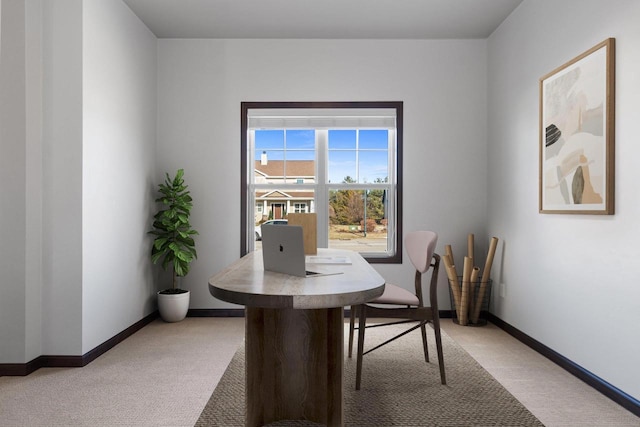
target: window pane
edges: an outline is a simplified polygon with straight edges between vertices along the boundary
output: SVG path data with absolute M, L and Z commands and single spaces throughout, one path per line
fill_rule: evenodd
M 329 154 L 328 175 L 329 183 L 367 183 L 384 182 L 388 177 L 388 130 L 329 130 Z
M 284 130 L 255 130 L 255 149 L 256 153 L 260 153 L 264 150 L 275 149 L 284 150 Z
M 292 212 L 303 213 L 315 212 L 315 193 L 313 189 L 297 190 L 283 187 L 278 189 L 270 189 L 266 190 L 262 189 L 255 191 L 254 230 L 255 239 L 258 240 L 255 246 L 257 250 L 261 247 L 259 241 L 261 237 L 261 231 L 260 227 L 264 222 L 280 224 L 286 223 L 287 214 Z
M 255 183 L 281 184 L 286 183 L 302 183 L 315 182 L 315 130 L 257 130 L 255 134 Z
M 314 203 L 315 194 L 314 190 L 310 189 L 297 190 L 289 188 L 282 188 L 280 189 L 267 189 L 269 190 L 260 189 L 255 191 L 255 201 L 254 222 L 257 224 L 264 221 L 278 219 L 286 219 L 286 215 L 291 212 L 314 212 L 315 201 Z
M 357 134 L 356 130 L 328 130 L 328 183 L 355 182 L 357 178 L 356 159 L 356 148 Z
M 315 149 L 315 134 L 314 130 L 286 130 L 286 144 L 287 150 L 310 150 L 313 152 Z
M 360 130 L 359 137 L 359 149 L 388 149 L 388 130 Z
M 387 240 L 387 222 L 385 217 L 386 207 L 386 190 L 331 190 L 329 194 L 329 238 L 328 247 L 335 249 L 347 249 L 365 253 L 386 252 L 388 247 Z
M 374 151 L 360 151 L 358 160 L 359 166 L 359 176 L 358 183 L 376 183 L 387 182 L 388 176 L 388 155 L 387 150 L 378 150 Z
M 328 135 L 328 144 L 329 149 L 356 149 L 356 130 L 329 130 Z
M 285 168 L 286 182 L 303 183 L 315 182 L 315 130 L 287 130 L 285 141 L 286 150 L 285 155 Z
M 357 176 L 356 165 L 356 150 L 337 151 L 335 150 L 330 150 L 328 154 L 328 179 L 330 183 L 355 182 Z

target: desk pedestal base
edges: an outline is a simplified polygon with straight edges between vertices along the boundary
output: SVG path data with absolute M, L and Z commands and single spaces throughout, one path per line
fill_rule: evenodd
M 316 309 L 308 310 L 246 307 L 245 343 L 246 355 L 246 426 L 260 426 L 280 420 L 307 420 L 330 426 L 343 426 L 343 335 L 344 325 L 343 308 Z

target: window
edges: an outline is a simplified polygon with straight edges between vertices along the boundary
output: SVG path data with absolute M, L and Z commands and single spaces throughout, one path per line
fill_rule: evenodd
M 288 212 L 315 212 L 318 217 L 318 247 L 355 249 L 371 262 L 401 262 L 402 207 L 402 102 L 364 102 L 360 103 L 242 103 L 241 123 L 242 223 L 241 256 L 261 245 L 254 239 L 254 229 L 266 220 L 286 219 Z

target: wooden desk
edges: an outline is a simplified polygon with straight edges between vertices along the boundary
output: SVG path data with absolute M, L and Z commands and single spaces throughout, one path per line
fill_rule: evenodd
M 250 253 L 211 278 L 208 283 L 210 292 L 215 298 L 245 306 L 246 398 L 246 426 L 260 426 L 280 420 L 307 420 L 331 426 L 343 426 L 343 360 L 344 306 L 361 304 L 383 294 L 385 280 L 356 252 L 340 250 L 318 249 L 318 256 L 348 256 L 353 263 L 349 265 L 313 265 L 312 270 L 322 272 L 343 272 L 337 275 L 303 278 L 264 271 L 261 251 Z

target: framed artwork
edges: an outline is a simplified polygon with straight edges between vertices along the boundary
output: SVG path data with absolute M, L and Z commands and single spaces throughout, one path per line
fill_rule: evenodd
M 540 80 L 540 149 L 539 172 L 539 213 L 586 214 L 610 215 L 614 213 L 614 137 L 615 39 L 609 38 L 544 76 Z

